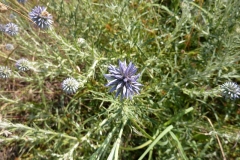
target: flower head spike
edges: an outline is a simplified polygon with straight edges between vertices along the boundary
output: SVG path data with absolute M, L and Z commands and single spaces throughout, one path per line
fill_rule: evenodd
M 9 23 L 5 25 L 5 33 L 10 34 L 8 35 L 14 36 L 18 34 L 18 30 L 19 30 L 17 25 L 13 23 Z
M 24 58 L 20 59 L 16 62 L 16 68 L 20 71 L 25 71 L 30 70 L 29 65 L 30 65 L 28 60 Z
M 50 14 L 46 11 L 46 7 L 36 6 L 36 7 L 32 9 L 32 10 L 29 14 L 30 19 L 40 28 L 42 29 L 46 29 L 50 27 L 51 26 L 53 22 L 52 18 L 53 18 L 51 14 Z
M 238 84 L 233 82 L 228 82 L 224 83 L 222 86 L 221 84 L 222 95 L 226 98 L 230 98 L 232 100 L 238 99 L 240 96 L 240 88 Z
M 79 86 L 79 82 L 75 79 L 71 77 L 66 79 L 62 82 L 62 83 L 61 85 L 64 92 L 68 94 L 72 94 L 76 93 L 77 89 L 78 91 Z
M 133 95 L 135 94 L 139 94 L 140 87 L 143 85 L 136 81 L 139 79 L 140 74 L 135 75 L 137 71 L 137 69 L 131 61 L 127 67 L 126 61 L 122 62 L 119 59 L 119 67 L 115 67 L 112 65 L 111 64 L 108 68 L 110 74 L 106 74 L 104 75 L 107 80 L 110 81 L 105 85 L 107 86 L 111 86 L 110 92 L 113 92 L 115 89 L 116 91 L 115 99 L 120 93 L 121 95 L 121 100 L 124 98 L 128 99 L 126 98 L 132 99 Z
M 7 78 L 11 75 L 11 71 L 8 67 L 4 66 L 0 66 L 0 78 L 6 79 Z

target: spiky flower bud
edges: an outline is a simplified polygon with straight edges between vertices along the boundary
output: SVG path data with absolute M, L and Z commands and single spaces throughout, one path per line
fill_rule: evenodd
M 79 82 L 75 79 L 71 77 L 66 79 L 62 82 L 62 83 L 61 85 L 64 92 L 68 94 L 72 94 L 76 93 L 77 89 L 78 91 L 79 86 Z
M 20 71 L 25 71 L 30 70 L 29 65 L 30 65 L 28 60 L 24 58 L 20 59 L 16 62 L 16 68 Z
M 240 96 L 240 88 L 238 84 L 233 82 L 228 82 L 224 83 L 223 85 L 221 85 L 220 89 L 221 87 L 222 95 L 226 98 L 230 98 L 232 100 L 238 99 Z
M 85 43 L 85 39 L 83 38 L 78 38 L 77 42 L 81 45 Z
M 12 51 L 14 48 L 15 47 L 11 44 L 5 44 L 5 49 L 9 51 Z
M 1 78 L 5 79 L 10 77 L 11 73 L 11 70 L 6 66 L 0 66 L 0 78 Z
M 5 33 L 9 34 L 9 35 L 13 36 L 17 35 L 19 30 L 17 25 L 13 23 L 9 23 L 5 25 Z

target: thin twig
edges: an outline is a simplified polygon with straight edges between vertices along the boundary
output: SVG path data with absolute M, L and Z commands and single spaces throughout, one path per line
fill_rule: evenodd
M 218 141 L 219 147 L 220 147 L 223 158 L 223 160 L 226 160 L 226 157 L 224 152 L 219 138 L 217 134 L 215 134 L 216 137 Z M 214 126 L 213 125 L 210 119 L 205 116 L 203 117 L 206 118 L 210 124 L 214 131 L 215 132 Z

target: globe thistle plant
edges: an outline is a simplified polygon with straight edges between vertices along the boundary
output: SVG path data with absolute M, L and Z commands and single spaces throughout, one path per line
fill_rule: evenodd
M 12 44 L 6 44 L 5 47 L 6 50 L 11 51 L 15 48 L 14 47 Z
M 36 6 L 36 7 L 32 9 L 32 10 L 29 14 L 30 19 L 40 28 L 42 29 L 46 29 L 50 27 L 51 26 L 53 22 L 52 18 L 53 18 L 51 14 L 50 14 L 45 10 L 48 8 L 41 6 Z
M 72 94 L 76 93 L 77 89 L 78 91 L 79 86 L 79 82 L 75 79 L 71 77 L 66 79 L 62 82 L 62 83 L 61 85 L 64 92 L 68 94 Z
M 0 78 L 1 78 L 5 79 L 10 77 L 11 73 L 11 70 L 6 66 L 0 66 Z
M 232 100 L 238 99 L 240 96 L 240 88 L 238 84 L 233 82 L 227 82 L 225 83 L 220 87 L 222 91 L 222 95 L 226 98 L 230 98 Z
M 104 75 L 108 82 L 106 85 L 107 87 L 109 86 L 113 87 L 110 90 L 110 92 L 116 91 L 115 99 L 120 93 L 121 95 L 121 100 L 124 98 L 129 99 L 127 98 L 132 99 L 133 95 L 135 94 L 139 94 L 140 87 L 143 85 L 136 81 L 139 79 L 140 74 L 135 75 L 137 71 L 137 69 L 131 61 L 127 67 L 126 61 L 122 62 L 119 59 L 119 67 L 116 67 L 112 65 L 111 64 L 108 68 L 110 74 L 106 74 Z
M 28 60 L 24 58 L 20 59 L 16 62 L 16 68 L 20 71 L 25 71 L 30 70 L 29 66 L 30 64 Z
M 9 23 L 5 25 L 5 33 L 9 34 L 9 35 L 13 36 L 17 35 L 19 30 L 17 25 L 13 23 Z

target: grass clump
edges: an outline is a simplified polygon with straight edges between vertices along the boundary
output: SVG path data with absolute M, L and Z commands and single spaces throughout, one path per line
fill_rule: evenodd
M 23 159 L 109 159 L 219 159 L 236 159 L 240 157 L 239 138 L 239 89 L 240 31 L 239 4 L 237 0 L 198 1 L 174 0 L 149 1 L 105 0 L 65 1 L 61 0 L 24 1 L 6 0 L 0 3 L 1 14 L 0 29 L 1 36 L 0 47 L 0 111 L 0 155 L 6 159 L 12 159 L 17 157 Z M 11 49 L 6 48 L 6 44 L 11 44 Z M 111 86 L 110 93 L 105 85 Z M 9 30 L 9 24 L 15 24 Z

